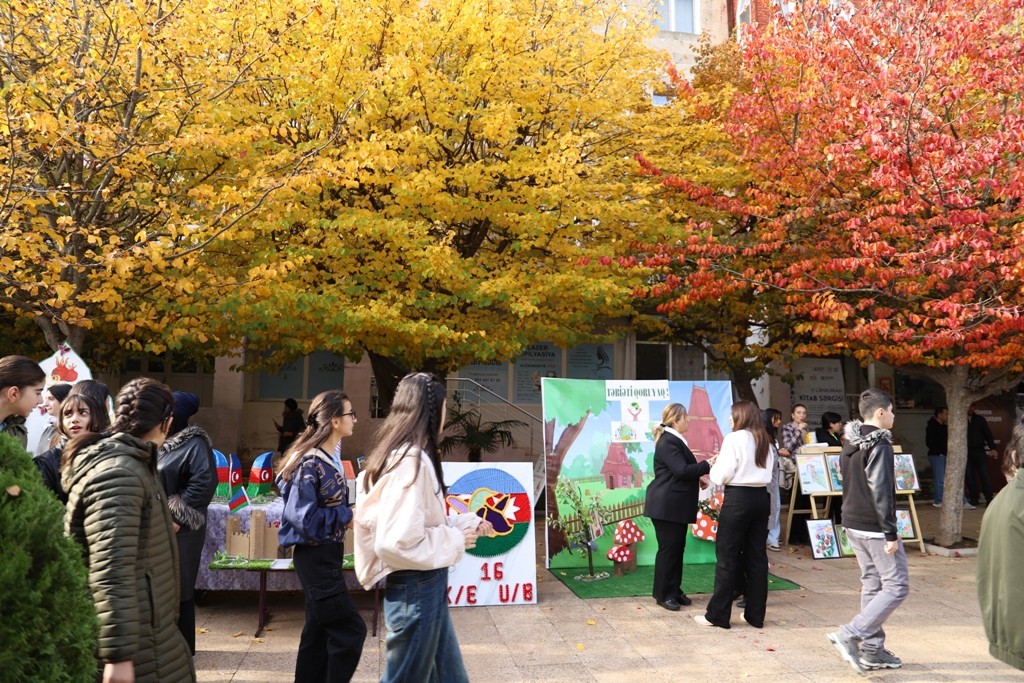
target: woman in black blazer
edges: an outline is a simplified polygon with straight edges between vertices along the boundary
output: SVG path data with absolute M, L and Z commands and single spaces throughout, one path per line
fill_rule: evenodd
M 696 521 L 701 476 L 709 473 L 713 460 L 698 462 L 682 437 L 689 427 L 686 409 L 680 403 L 670 403 L 663 411 L 661 424 L 655 430 L 654 479 L 647 488 L 644 515 L 652 519 L 658 543 L 654 572 L 653 596 L 659 605 L 668 610 L 677 611 L 681 605 L 690 605 L 692 601 L 682 590 L 683 557 L 689 524 Z

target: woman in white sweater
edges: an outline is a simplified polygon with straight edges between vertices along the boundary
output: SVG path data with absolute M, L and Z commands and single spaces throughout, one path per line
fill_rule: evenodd
M 725 486 L 724 501 L 720 512 L 716 549 L 717 561 L 714 592 L 705 614 L 694 617 L 698 624 L 730 629 L 732 602 L 738 590 L 746 595 L 744 621 L 758 628 L 763 627 L 767 596 L 768 563 L 766 549 L 770 503 L 768 488 L 775 464 L 768 433 L 764 428 L 762 414 L 755 403 L 741 400 L 732 406 L 731 415 L 732 432 L 724 437 L 719 454 L 709 474 L 713 484 Z
M 445 385 L 428 372 L 407 375 L 398 385 L 392 407 L 357 483 L 358 499 L 355 517 L 355 566 L 360 583 L 368 589 L 381 579 L 386 579 L 384 610 L 387 630 L 385 670 L 380 682 L 443 681 L 447 683 L 469 682 L 448 610 L 447 599 L 448 568 L 461 560 L 466 549 L 475 547 L 477 535 L 494 533 L 490 524 L 473 514 L 447 516 L 443 478 L 437 444 L 445 419 Z

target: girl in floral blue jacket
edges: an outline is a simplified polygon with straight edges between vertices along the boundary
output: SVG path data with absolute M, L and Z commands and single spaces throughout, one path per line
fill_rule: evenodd
M 300 639 L 295 672 L 295 682 L 350 681 L 359 662 L 366 633 L 366 625 L 347 589 L 342 572 L 344 534 L 353 517 L 340 458 L 341 439 L 352 434 L 356 418 L 350 401 L 342 391 L 327 391 L 315 397 L 310 407 L 305 429 L 288 450 L 277 484 L 285 503 L 279 534 L 281 546 L 294 547 L 294 568 L 305 593 L 306 622 Z

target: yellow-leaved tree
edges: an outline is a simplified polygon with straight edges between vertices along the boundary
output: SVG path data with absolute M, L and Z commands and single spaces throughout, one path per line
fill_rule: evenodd
M 0 176 L 4 180 L 0 200 L 0 306 L 6 314 L 34 320 L 54 350 L 65 338 L 79 349 L 88 341 L 128 350 L 212 346 L 217 340 L 208 321 L 220 291 L 236 286 L 236 271 L 219 267 L 208 246 L 216 239 L 236 238 L 239 228 L 303 160 L 265 172 L 266 157 L 246 152 L 261 140 L 265 129 L 247 116 L 244 85 L 254 76 L 250 68 L 271 53 L 279 37 L 244 35 L 232 30 L 232 16 L 251 9 L 227 10 L 217 3 L 197 0 L 174 2 L 13 0 L 0 5 Z
M 248 349 L 292 356 L 323 347 L 354 356 L 369 351 L 384 393 L 407 366 L 445 371 L 473 361 L 510 358 L 538 339 L 573 345 L 631 311 L 630 294 L 640 273 L 615 265 L 632 241 L 663 229 L 647 212 L 644 196 L 651 184 L 638 182 L 634 155 L 656 131 L 659 114 L 650 99 L 664 70 L 664 58 L 644 46 L 654 29 L 649 9 L 611 0 L 510 0 L 506 1 L 372 0 L 345 8 L 335 6 L 304 14 L 302 31 L 290 34 L 277 55 L 284 78 L 259 86 L 262 109 L 256 116 L 272 135 L 281 166 L 316 148 L 316 161 L 294 174 L 251 223 L 252 240 L 221 245 L 251 265 L 224 300 L 225 320 L 245 327 Z
M 569 345 L 589 338 L 632 313 L 630 295 L 645 271 L 629 267 L 629 244 L 661 241 L 668 226 L 646 206 L 652 184 L 640 181 L 634 157 L 667 125 L 650 99 L 663 75 L 664 57 L 644 46 L 654 30 L 651 7 L 612 0 L 464 0 L 386 0 L 225 3 L 200 0 L 157 2 L 16 0 L 0 7 L 0 51 L 5 109 L 0 116 L 0 167 L 8 189 L 0 199 L 0 307 L 37 321 L 53 348 L 65 337 L 80 348 L 87 335 L 129 350 L 200 349 L 208 353 L 243 345 L 257 362 L 272 363 L 319 348 L 357 356 L 368 350 L 385 382 L 411 365 L 444 371 L 472 361 L 515 357 L 528 343 L 545 339 Z

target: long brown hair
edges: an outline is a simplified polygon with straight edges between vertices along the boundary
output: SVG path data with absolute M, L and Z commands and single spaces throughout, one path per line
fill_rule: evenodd
M 144 376 L 130 381 L 118 392 L 116 399 L 115 419 L 111 430 L 113 434 L 126 433 L 136 437 L 142 437 L 171 418 L 173 406 L 173 398 L 169 388 L 156 380 Z M 86 432 L 72 439 L 67 445 L 62 461 L 62 467 L 66 467 L 81 451 L 109 435 L 102 433 Z
M 764 427 L 764 420 L 761 412 L 757 405 L 751 401 L 740 401 L 732 404 L 731 413 L 734 431 L 746 430 L 750 432 L 755 441 L 755 464 L 760 468 L 766 468 L 770 445 L 769 435 Z
M 322 444 L 331 435 L 332 429 L 331 420 L 342 415 L 345 411 L 344 405 L 351 402 L 342 390 L 328 390 L 317 395 L 311 403 L 306 421 L 306 427 L 296 438 L 285 454 L 280 477 L 286 481 L 290 480 L 306 453 Z
M 84 430 L 88 433 L 102 433 L 108 431 L 110 427 L 109 416 L 105 406 L 100 405 L 92 396 L 85 394 L 67 395 L 60 405 L 55 423 L 55 434 L 50 446 L 56 446 L 61 440 L 61 436 L 69 440 L 72 436 L 66 431 L 64 423 L 65 413 L 83 407 L 89 411 L 89 420 Z
M 421 372 L 407 375 L 399 384 L 388 416 L 377 435 L 377 444 L 367 457 L 364 488 L 367 493 L 373 484 L 398 465 L 403 457 L 415 456 L 417 465 L 417 478 L 419 473 L 420 451 L 425 452 L 431 460 L 438 483 L 443 491 L 444 485 L 440 456 L 438 449 L 438 438 L 442 429 L 441 414 L 446 398 L 446 387 L 436 375 Z M 399 455 L 391 461 L 391 452 L 401 451 Z

